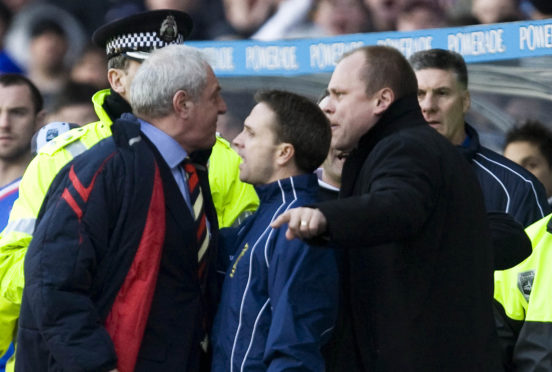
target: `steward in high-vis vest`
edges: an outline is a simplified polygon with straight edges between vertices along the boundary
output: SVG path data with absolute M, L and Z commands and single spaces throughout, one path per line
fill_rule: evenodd
M 494 298 L 501 306 L 503 323 L 498 325 L 498 333 L 503 349 L 507 350 L 506 361 L 506 370 L 520 372 L 552 371 L 552 219 L 552 214 L 531 225 L 525 230 L 532 243 L 533 251 L 529 257 L 513 268 L 501 271 L 495 271 L 495 279 Z
M 92 98 L 99 121 L 70 131 L 51 141 L 38 153 L 25 172 L 20 187 L 19 198 L 15 203 L 7 226 L 0 236 L 0 355 L 6 351 L 16 332 L 16 325 L 19 314 L 24 283 L 23 268 L 24 257 L 33 235 L 35 223 L 45 195 L 59 170 L 71 160 L 103 139 L 112 135 L 111 124 L 125 112 L 133 112 L 128 103 L 131 82 L 141 62 L 148 57 L 150 51 L 172 44 L 181 44 L 188 36 L 193 26 L 190 17 L 182 12 L 171 10 L 157 10 L 138 14 L 124 18 L 103 26 L 94 33 L 93 39 L 96 44 L 106 48 L 108 59 L 108 79 L 112 89 L 97 92 Z M 224 139 L 218 137 L 208 162 L 210 187 L 217 214 L 220 228 L 230 226 L 255 210 L 259 202 L 257 195 L 253 187 L 239 180 L 239 157 Z

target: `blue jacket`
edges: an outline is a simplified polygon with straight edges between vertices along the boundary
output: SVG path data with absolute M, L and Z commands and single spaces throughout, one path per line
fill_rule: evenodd
M 336 316 L 338 300 L 338 276 L 333 249 L 312 247 L 298 239 L 288 241 L 285 237 L 286 225 L 274 230 L 268 225 L 285 210 L 314 202 L 317 191 L 317 179 L 314 173 L 285 179 L 256 188 L 261 201 L 259 209 L 238 228 L 223 230 L 224 249 L 234 254 L 226 272 L 221 303 L 215 319 L 213 331 L 213 360 L 212 371 L 222 372 L 253 371 L 324 371 L 324 362 L 319 349 L 329 338 Z
M 478 134 L 467 122 L 465 126 L 469 142 L 466 146 L 458 147 L 473 167 L 475 171 L 483 192 L 486 210 L 490 212 L 504 212 L 513 216 L 515 220 L 526 227 L 549 214 L 550 210 L 543 186 L 531 173 L 522 167 L 506 158 L 480 145 Z

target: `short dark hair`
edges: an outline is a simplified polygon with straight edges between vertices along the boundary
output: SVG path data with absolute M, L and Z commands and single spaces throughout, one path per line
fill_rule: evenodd
M 34 109 L 35 115 L 43 109 L 44 103 L 43 98 L 37 87 L 27 78 L 23 75 L 10 73 L 11 74 L 4 74 L 0 75 L 0 86 L 6 87 L 18 85 L 24 85 L 28 87 L 31 95 L 31 99 L 34 105 Z
M 404 56 L 395 48 L 387 46 L 365 46 L 360 48 L 353 50 L 343 55 L 342 59 L 358 52 L 364 53 L 365 59 L 365 65 L 361 77 L 366 84 L 366 94 L 370 96 L 379 90 L 388 87 L 394 92 L 396 99 L 412 94 L 417 94 L 417 80 L 415 74 Z
M 117 69 L 125 71 L 129 68 L 130 59 L 125 56 L 124 54 L 120 54 L 109 59 L 107 65 L 108 69 Z
M 74 105 L 85 104 L 92 104 L 91 99 L 94 94 L 95 94 L 97 89 L 93 86 L 89 84 L 69 81 L 57 95 L 53 98 L 51 106 L 49 107 L 51 112 L 56 112 L 60 110 L 65 107 Z
M 42 19 L 32 26 L 30 34 L 31 38 L 35 38 L 44 34 L 48 33 L 52 33 L 65 39 L 67 36 L 64 30 L 60 24 L 54 20 L 50 19 Z
M 305 173 L 312 173 L 322 164 L 328 153 L 331 140 L 331 133 L 330 124 L 324 113 L 316 104 L 305 97 L 289 92 L 277 90 L 259 91 L 254 97 L 257 103 L 264 103 L 274 112 L 277 119 L 275 130 L 277 141 L 293 144 L 295 152 L 294 160 L 298 168 Z
M 468 85 L 468 75 L 466 63 L 461 55 L 455 52 L 442 49 L 431 49 L 414 53 L 409 59 L 410 64 L 415 71 L 418 71 L 424 69 L 431 69 L 431 68 L 451 71 L 455 73 L 458 81 L 467 89 Z
M 507 132 L 504 149 L 509 144 L 513 142 L 523 141 L 524 142 L 529 142 L 537 146 L 548 163 L 549 167 L 552 167 L 552 131 L 545 126 L 540 122 L 536 120 L 527 120 L 522 126 L 513 128 Z
M 446 14 L 442 7 L 436 2 L 429 2 L 426 0 L 415 0 L 405 5 L 405 6 L 400 9 L 399 14 L 402 15 L 407 15 L 416 10 L 421 9 L 426 10 L 437 16 L 441 16 L 442 18 L 446 18 Z

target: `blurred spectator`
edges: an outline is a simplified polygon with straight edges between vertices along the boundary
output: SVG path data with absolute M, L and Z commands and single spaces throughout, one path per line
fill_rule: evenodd
M 217 122 L 217 131 L 220 135 L 231 143 L 236 136 L 242 131 L 244 121 L 253 107 L 255 106 L 255 102 L 251 93 L 247 92 L 227 92 L 223 90 L 222 92 L 222 96 L 227 105 L 227 110 L 225 114 L 219 116 Z
M 471 13 L 478 19 L 480 23 L 485 24 L 501 22 L 505 22 L 525 19 L 526 18 L 520 10 L 520 0 L 472 0 L 472 6 Z
M 98 120 L 91 100 L 96 91 L 96 87 L 88 84 L 73 82 L 69 82 L 58 95 L 54 97 L 46 117 L 46 122 L 63 122 L 74 123 L 81 125 L 93 122 Z
M 107 59 L 104 50 L 90 43 L 84 50 L 80 57 L 73 66 L 70 73 L 71 80 L 76 82 L 90 84 L 94 86 L 97 90 L 106 89 L 109 85 L 107 78 Z
M 439 4 L 435 2 L 422 1 L 418 0 L 408 4 L 401 9 L 397 17 L 397 24 L 396 29 L 399 31 L 409 31 L 423 29 L 439 28 L 448 26 L 447 18 L 446 14 Z
M 442 8 L 446 11 L 449 19 L 455 19 L 459 17 L 464 17 L 464 15 L 471 14 L 471 10 L 472 0 L 438 0 L 438 2 Z
M 222 0 L 143 0 L 147 10 L 172 9 L 179 10 L 189 14 L 193 21 L 194 27 L 190 36 L 190 40 L 208 40 L 213 39 L 221 35 L 226 35 L 234 33 L 225 18 L 222 4 Z M 256 3 L 262 3 L 274 0 L 263 0 L 261 1 L 256 1 Z
M 223 0 L 224 11 L 226 19 L 230 25 L 235 31 L 238 36 L 244 37 L 248 37 L 254 33 L 271 15 L 276 10 L 278 3 L 282 0 L 265 0 L 261 1 L 239 0 Z
M 533 5 L 533 9 L 530 15 L 531 19 L 543 19 L 552 18 L 552 1 L 548 0 L 530 0 L 530 3 Z
M 85 30 L 87 35 L 91 35 L 93 31 L 102 25 L 107 21 L 106 16 L 108 13 L 110 17 L 109 21 L 118 18 L 139 12 L 144 9 L 143 0 L 95 0 L 91 1 L 59 0 L 42 0 L 64 9 L 73 15 L 77 19 L 78 19 Z
M 475 16 L 470 13 L 460 13 L 462 14 L 457 14 L 449 18 L 449 26 L 459 26 L 457 27 L 472 25 L 476 25 L 480 24 L 480 21 Z
M 71 66 L 80 54 L 88 38 L 85 34 L 82 27 L 76 18 L 66 11 L 58 7 L 39 0 L 30 0 L 21 10 L 14 14 L 14 18 L 6 36 L 5 43 L 5 47 L 15 61 L 25 70 L 28 66 L 31 58 L 28 52 L 31 32 L 36 24 L 44 20 L 50 20 L 55 22 L 63 29 L 68 41 L 68 47 L 64 62 L 66 66 Z
M 2 3 L 6 5 L 13 13 L 17 13 L 29 3 L 33 2 L 35 0 L 2 0 Z
M 371 15 L 372 23 L 375 31 L 388 31 L 396 29 L 396 25 L 397 17 L 401 8 L 407 4 L 411 0 L 364 0 L 364 3 L 367 7 Z
M 319 195 L 322 200 L 333 200 L 338 198 L 339 190 L 341 186 L 341 178 L 343 166 L 346 159 L 343 152 L 331 146 L 327 156 L 320 168 L 314 172 L 317 174 L 319 187 Z
M 10 25 L 12 17 L 12 13 L 8 7 L 2 2 L 0 2 L 0 73 L 20 73 L 22 72 L 21 68 L 17 65 L 4 49 L 4 39 L 6 32 Z
M 256 39 L 277 16 L 287 8 L 287 13 L 292 13 L 292 5 L 297 6 L 302 3 L 302 7 L 299 11 L 307 14 L 310 8 L 311 2 L 313 7 L 310 13 L 310 19 L 295 19 L 295 24 L 288 24 L 288 29 L 280 35 L 275 35 L 269 39 L 286 38 L 314 37 L 339 35 L 366 32 L 371 30 L 369 13 L 361 0 L 318 0 L 314 2 L 307 0 L 292 2 L 289 0 L 281 3 L 276 15 L 263 26 L 259 32 L 251 37 Z M 280 18 L 283 21 L 293 19 L 283 13 Z
M 13 203 L 17 199 L 19 182 L 28 164 L 31 160 L 30 144 L 33 133 L 42 126 L 44 118 L 43 102 L 39 92 L 29 79 L 21 75 L 15 74 L 5 74 L 0 76 L 0 230 L 4 229 L 8 220 L 8 215 Z
M 514 96 L 508 100 L 504 107 L 504 111 L 515 119 L 519 123 L 525 122 L 527 120 L 538 120 L 544 122 L 548 122 L 550 116 L 549 105 L 548 101 L 542 100 L 536 98 L 530 97 Z
M 289 33 L 293 33 L 295 29 L 299 28 L 309 22 L 309 14 L 314 4 L 319 4 L 321 0 L 284 0 L 279 2 L 277 10 L 251 37 L 252 39 L 263 40 L 273 40 L 290 37 L 294 36 Z
M 552 201 L 552 132 L 540 122 L 536 121 L 527 121 L 523 126 L 512 129 L 507 133 L 504 150 L 504 156 L 522 166 L 538 178 L 544 186 L 547 194 L 549 205 Z
M 353 33 L 357 33 L 369 31 L 370 27 L 370 17 L 367 9 L 361 0 L 319 0 L 314 10 L 313 20 L 315 25 L 322 29 L 324 35 L 339 35 Z
M 191 10 L 196 8 L 199 4 L 198 0 L 144 0 L 145 5 L 149 10 L 166 9 L 181 9 L 183 8 Z
M 40 21 L 34 25 L 31 31 L 31 37 L 29 47 L 30 61 L 28 71 L 28 76 L 38 88 L 41 92 L 47 104 L 53 94 L 59 93 L 68 80 L 69 76 L 68 71 L 64 65 L 64 57 L 68 48 L 68 41 L 65 32 L 62 28 L 56 21 L 46 19 Z
M 0 231 L 5 228 L 14 202 L 18 197 L 21 178 L 28 164 L 31 160 L 30 144 L 33 133 L 43 124 L 44 114 L 42 98 L 37 88 L 24 76 L 17 74 L 5 74 L 0 76 Z M 13 343 L 7 351 L 0 346 L 0 371 L 4 371 L 5 364 L 14 352 Z M 12 336 L 0 333 L 0 339 Z M 0 299 L 3 305 L 5 309 L 5 300 Z M 5 316 L 3 312 L 3 320 Z
M 105 12 L 103 19 L 105 21 L 102 23 L 109 23 L 121 18 L 125 18 L 131 15 L 142 12 L 146 9 L 145 8 L 142 0 L 128 1 L 123 0 L 119 1 Z

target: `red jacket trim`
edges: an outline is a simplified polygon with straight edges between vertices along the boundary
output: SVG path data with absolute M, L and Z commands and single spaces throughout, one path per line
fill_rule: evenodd
M 121 372 L 133 372 L 135 366 L 149 314 L 156 284 L 165 236 L 165 206 L 163 186 L 158 167 L 156 163 L 152 195 L 149 207 L 144 230 L 136 254 L 123 284 L 119 291 L 106 321 L 105 326 L 113 341 L 118 360 L 117 369 Z

